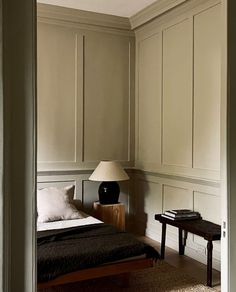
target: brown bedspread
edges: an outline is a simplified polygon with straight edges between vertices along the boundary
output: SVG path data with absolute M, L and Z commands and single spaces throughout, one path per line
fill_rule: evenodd
M 39 231 L 37 235 L 38 251 L 37 249 L 38 265 L 38 282 L 42 282 L 50 280 L 67 273 L 82 269 L 89 268 L 114 261 L 121 260 L 126 258 L 145 254 L 147 258 L 148 256 L 155 260 L 159 258 L 158 252 L 150 246 L 137 240 L 134 236 L 126 232 L 119 231 L 110 225 L 102 224 L 94 224 L 90 225 L 70 228 L 57 230 L 45 231 Z

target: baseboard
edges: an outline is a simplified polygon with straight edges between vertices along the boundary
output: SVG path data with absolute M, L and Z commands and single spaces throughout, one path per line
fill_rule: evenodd
M 188 243 L 185 249 L 185 255 L 186 255 L 204 264 L 208 263 L 207 262 L 207 256 L 205 252 L 205 248 L 199 245 L 199 248 L 196 248 L 196 243 L 194 247 L 192 247 L 190 242 L 190 246 Z M 157 231 L 147 227 L 145 235 L 150 238 L 158 242 L 162 241 L 161 240 L 161 234 L 160 230 L 157 234 Z M 170 236 L 167 232 L 166 241 L 166 246 L 175 250 L 178 252 L 178 241 Z M 213 268 L 219 271 L 221 270 L 221 261 L 213 256 Z

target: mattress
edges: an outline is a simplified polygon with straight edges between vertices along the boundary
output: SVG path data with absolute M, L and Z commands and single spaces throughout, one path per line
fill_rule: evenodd
M 80 214 L 82 214 L 84 218 L 81 219 L 65 220 L 56 221 L 43 223 L 37 223 L 37 231 L 55 230 L 80 226 L 95 224 L 99 224 L 103 223 L 103 222 L 81 211 L 80 210 Z

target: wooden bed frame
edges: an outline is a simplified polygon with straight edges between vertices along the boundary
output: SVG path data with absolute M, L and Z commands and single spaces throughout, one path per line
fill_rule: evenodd
M 97 278 L 114 275 L 119 274 L 128 273 L 132 271 L 152 267 L 154 266 L 154 261 L 148 257 L 143 259 L 137 259 L 121 262 L 111 264 L 107 264 L 100 266 L 88 269 L 81 270 L 70 273 L 60 276 L 55 279 L 46 282 L 38 283 L 37 286 L 38 289 L 48 288 L 54 286 L 86 280 Z

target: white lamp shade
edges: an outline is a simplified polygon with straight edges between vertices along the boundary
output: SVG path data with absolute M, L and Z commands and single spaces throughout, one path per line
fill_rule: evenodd
M 127 180 L 130 178 L 129 177 L 118 162 L 114 161 L 101 161 L 98 165 L 97 167 L 89 178 L 89 180 L 96 181 L 120 181 Z

